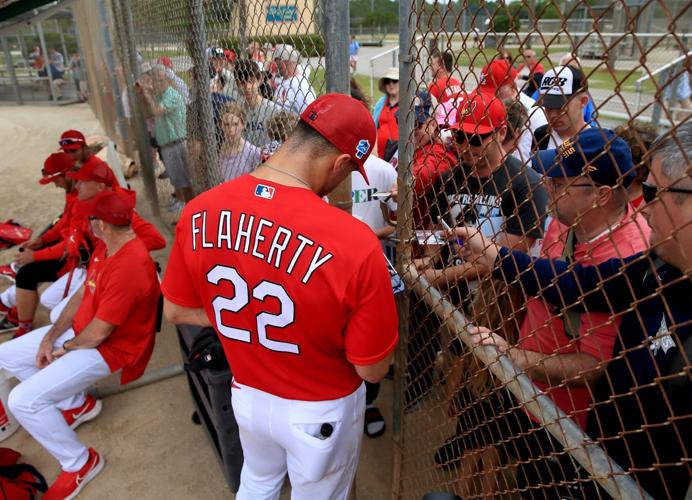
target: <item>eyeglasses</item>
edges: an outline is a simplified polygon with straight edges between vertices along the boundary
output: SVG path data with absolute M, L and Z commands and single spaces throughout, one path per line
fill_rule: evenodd
M 492 131 L 488 133 L 484 134 L 468 134 L 461 130 L 456 130 L 454 136 L 456 143 L 461 145 L 468 141 L 471 146 L 479 147 L 483 145 L 484 141 L 494 133 Z
M 670 187 L 664 188 L 644 182 L 642 185 L 642 192 L 643 200 L 647 203 L 651 203 L 657 196 L 659 192 L 669 192 L 687 194 L 692 194 L 692 189 L 676 188 Z
M 398 83 L 399 81 L 400 80 L 396 80 L 385 78 L 383 79 L 383 83 L 385 86 L 390 84 L 393 83 Z
M 91 215 L 87 217 L 89 221 L 94 221 L 100 219 L 97 216 Z

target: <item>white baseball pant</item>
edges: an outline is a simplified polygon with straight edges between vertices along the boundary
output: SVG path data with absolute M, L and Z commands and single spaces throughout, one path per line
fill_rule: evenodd
M 40 303 L 49 310 L 52 311 L 65 298 L 69 299 L 79 288 L 84 283 L 86 276 L 86 270 L 83 268 L 75 268 L 66 296 L 65 291 L 69 278 L 69 273 L 62 276 L 56 281 L 50 284 L 40 295 Z M 16 306 L 16 286 L 12 285 L 0 293 L 0 301 L 7 307 L 11 308 Z M 54 323 L 56 321 L 50 320 Z
M 365 385 L 361 385 L 355 392 L 341 399 L 315 402 L 284 399 L 233 381 L 232 387 L 232 401 L 234 413 L 238 424 L 244 459 L 239 490 L 235 498 L 239 500 L 274 500 L 279 498 L 281 487 L 287 472 L 291 483 L 293 499 L 345 500 L 348 496 L 358 464 L 363 432 L 365 403 Z M 333 430 L 329 437 L 319 436 L 323 424 L 329 424 Z
M 71 351 L 44 368 L 39 370 L 36 364 L 36 355 L 41 341 L 51 326 L 47 326 L 32 331 L 19 338 L 0 344 L 0 367 L 8 371 L 21 381 L 10 393 L 8 403 L 10 411 L 27 431 L 52 455 L 59 461 L 63 471 L 74 472 L 80 470 L 88 460 L 88 449 L 79 440 L 75 431 L 69 427 L 60 411 L 78 407 L 84 404 L 84 390 L 100 379 L 110 374 L 110 369 L 100 354 L 96 349 L 82 349 Z M 56 347 L 75 336 L 70 328 L 55 341 Z
M 0 300 L 5 307 L 11 308 L 16 306 L 16 285 L 13 284 L 3 291 L 0 295 Z
M 70 280 L 70 273 L 63 275 L 59 279 L 52 283 L 41 293 L 40 300 L 41 304 L 51 311 L 62 301 L 71 297 L 79 288 L 84 283 L 86 276 L 86 270 L 83 268 L 75 268 L 72 274 L 72 279 Z M 68 280 L 70 283 L 69 288 L 66 293 Z M 55 322 L 51 319 L 53 323 Z

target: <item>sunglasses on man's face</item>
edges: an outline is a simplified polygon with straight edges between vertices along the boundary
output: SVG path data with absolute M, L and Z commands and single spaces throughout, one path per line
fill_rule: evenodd
M 390 84 L 393 83 L 398 83 L 398 80 L 389 79 L 385 78 L 384 80 L 383 78 L 383 83 L 385 86 Z
M 91 215 L 87 217 L 89 221 L 92 221 L 99 220 L 99 218 L 97 216 Z
M 455 133 L 455 140 L 457 144 L 461 145 L 467 142 L 472 146 L 478 147 L 482 146 L 485 140 L 492 135 L 492 131 L 488 133 L 484 134 L 467 134 L 461 130 L 456 130 Z
M 80 139 L 66 138 L 60 140 L 60 145 L 62 146 L 76 144 L 81 144 L 84 142 Z
M 645 203 L 650 203 L 656 199 L 659 193 L 664 192 L 669 192 L 687 194 L 692 194 L 692 189 L 676 188 L 670 187 L 664 188 L 644 182 L 642 185 L 642 196 Z

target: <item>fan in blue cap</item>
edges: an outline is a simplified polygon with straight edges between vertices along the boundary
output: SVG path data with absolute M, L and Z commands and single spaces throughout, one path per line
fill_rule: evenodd
M 631 151 L 627 143 L 610 130 L 591 128 L 581 132 L 572 139 L 566 141 L 556 149 L 551 149 L 538 152 L 532 159 L 533 168 L 539 172 L 549 177 L 561 177 L 565 178 L 583 176 L 588 176 L 596 185 L 611 186 L 621 185 L 626 188 L 635 177 Z

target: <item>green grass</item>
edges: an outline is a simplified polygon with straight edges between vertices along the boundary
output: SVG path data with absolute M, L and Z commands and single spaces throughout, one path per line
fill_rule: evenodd
M 311 83 L 312 87 L 318 95 L 326 93 L 325 69 L 322 67 L 314 69 L 311 75 Z M 371 77 L 364 75 L 355 75 L 356 80 L 363 90 L 368 99 L 370 95 L 370 87 Z M 377 87 L 378 78 L 374 80 L 374 92 L 375 92 L 373 100 L 370 104 L 371 106 L 371 111 L 374 105 L 383 95 Z
M 613 91 L 613 92 L 622 91 L 632 92 L 636 91 L 635 81 L 646 74 L 642 70 L 636 69 L 632 71 L 628 70 L 610 70 L 598 67 L 592 67 L 588 62 L 584 69 L 590 88 Z M 482 67 L 498 53 L 495 49 L 488 49 L 482 50 L 475 48 L 469 48 L 456 53 L 457 65 L 476 68 L 479 74 Z M 647 79 L 642 86 L 642 91 L 646 93 L 653 93 L 655 89 L 652 79 Z M 545 58 L 541 61 L 544 67 L 557 66 L 559 62 L 558 58 L 554 59 L 549 55 L 547 61 Z M 507 50 L 516 58 L 519 53 L 519 48 L 511 48 Z M 595 61 L 588 61 L 601 65 Z M 516 60 L 521 61 L 521 57 Z

